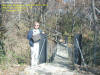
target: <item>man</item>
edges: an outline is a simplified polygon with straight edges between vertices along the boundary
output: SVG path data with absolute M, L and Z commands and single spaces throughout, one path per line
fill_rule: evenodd
M 33 40 L 35 39 L 38 39 L 39 37 L 39 35 L 40 37 L 42 32 L 39 28 L 40 26 L 39 22 L 36 22 L 35 20 L 33 29 L 28 32 L 27 39 L 29 40 L 29 44 L 31 48 L 31 66 L 35 66 L 38 65 L 39 61 L 39 57 L 38 59 L 39 55 L 39 45 L 40 47 L 39 43 L 40 39 L 37 41 Z M 38 36 L 37 37 L 37 35 L 38 35 Z M 33 37 L 34 37 L 34 38 L 33 39 Z

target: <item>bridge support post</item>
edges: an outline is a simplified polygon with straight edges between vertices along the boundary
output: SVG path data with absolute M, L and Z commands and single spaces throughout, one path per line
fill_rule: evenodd
M 81 50 L 82 50 L 82 34 L 76 34 L 74 38 L 74 64 L 81 65 L 82 61 L 81 52 L 80 54 L 79 46 Z M 79 45 L 77 43 L 78 40 Z M 76 39 L 77 39 L 77 40 L 76 41 Z

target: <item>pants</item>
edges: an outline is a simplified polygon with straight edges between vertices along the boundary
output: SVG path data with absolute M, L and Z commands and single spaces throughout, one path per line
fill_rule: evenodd
M 31 47 L 31 66 L 34 66 L 38 64 L 39 60 L 38 55 L 39 57 L 39 42 L 34 43 L 34 45 L 35 46 Z

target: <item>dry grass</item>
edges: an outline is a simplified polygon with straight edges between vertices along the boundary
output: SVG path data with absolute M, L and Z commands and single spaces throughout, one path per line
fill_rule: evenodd
M 4 69 L 0 69 L 0 75 L 18 75 L 19 73 L 19 72 L 23 71 L 26 66 L 27 68 L 27 65 L 14 65 L 7 67 Z

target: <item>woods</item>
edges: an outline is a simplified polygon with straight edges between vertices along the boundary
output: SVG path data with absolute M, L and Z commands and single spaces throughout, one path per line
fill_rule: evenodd
M 62 35 L 58 34 L 62 40 L 63 38 L 64 40 L 65 36 L 68 36 L 68 43 L 72 45 L 71 48 L 73 48 L 74 42 L 74 35 L 78 33 L 79 32 L 81 33 L 83 37 L 82 44 L 82 51 L 84 59 L 86 64 L 93 67 L 94 65 L 95 67 L 100 65 L 100 24 L 100 1 L 98 0 L 40 0 L 27 0 L 29 1 L 23 0 L 8 0 L 6 1 L 0 1 L 0 65 L 4 65 L 21 64 L 30 64 L 30 48 L 28 44 L 28 40 L 26 39 L 27 33 L 33 26 L 34 21 L 38 21 L 40 22 L 40 26 L 46 34 L 48 34 L 51 36 L 48 38 L 51 38 L 55 39 L 52 34 L 61 33 L 61 34 Z M 34 4 L 40 4 L 40 6 L 37 5 L 37 6 Z M 10 3 L 11 5 L 11 6 L 9 5 Z M 3 5 L 5 4 L 6 6 Z M 16 5 L 19 4 L 21 5 Z M 44 7 L 43 5 L 44 3 Z M 12 10 L 11 8 L 12 6 Z M 16 7 L 16 11 L 15 9 Z

